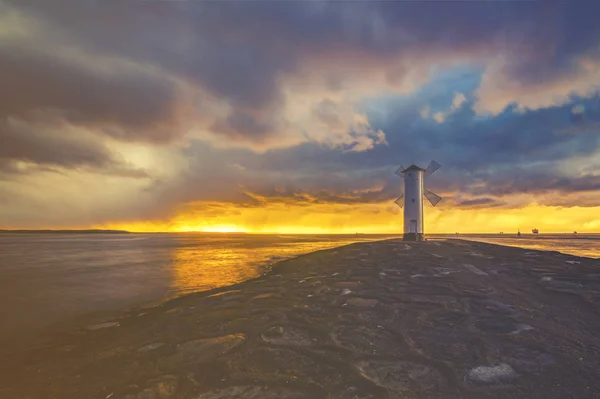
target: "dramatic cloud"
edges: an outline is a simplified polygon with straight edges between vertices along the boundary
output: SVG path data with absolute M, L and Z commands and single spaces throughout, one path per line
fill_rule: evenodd
M 230 225 L 234 220 L 258 230 L 280 223 L 301 226 L 326 221 L 331 231 L 369 224 L 369 229 L 395 229 L 399 211 L 392 202 L 401 193 L 400 179 L 392 173 L 400 164 L 440 162 L 444 168 L 426 180 L 429 188 L 446 198 L 429 215 L 432 224 L 450 229 L 463 212 L 511 212 L 531 206 L 600 208 L 600 50 L 599 5 L 592 2 L 262 2 L 84 1 L 0 0 L 0 202 L 0 227 L 114 225 L 139 222 L 170 229 L 193 229 L 196 224 Z M 595 227 L 596 220 L 581 218 L 580 223 Z

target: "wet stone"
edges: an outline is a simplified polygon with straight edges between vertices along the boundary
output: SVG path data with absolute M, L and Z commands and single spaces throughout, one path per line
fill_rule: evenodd
M 276 345 L 293 346 L 307 346 L 311 345 L 311 341 L 306 334 L 294 329 L 286 327 L 276 326 L 277 327 L 272 327 L 262 334 L 261 335 L 262 340 L 268 343 Z
M 438 371 L 425 365 L 404 361 L 367 361 L 358 363 L 357 367 L 362 376 L 379 386 L 389 390 L 398 392 L 409 391 L 415 391 L 423 393 L 430 391 L 439 391 L 443 384 L 443 379 Z
M 233 386 L 200 394 L 196 399 L 309 399 L 306 395 L 281 388 L 271 388 L 259 386 Z
M 510 381 L 515 379 L 519 376 L 512 367 L 505 363 L 495 366 L 482 366 L 476 367 L 470 370 L 467 377 L 471 380 L 483 383 L 498 383 Z

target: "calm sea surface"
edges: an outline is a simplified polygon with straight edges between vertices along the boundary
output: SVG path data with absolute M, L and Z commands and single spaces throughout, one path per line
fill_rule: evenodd
M 109 313 L 139 305 L 153 303 L 185 294 L 229 285 L 259 276 L 274 262 L 301 254 L 360 241 L 370 241 L 394 237 L 381 235 L 256 235 L 234 234 L 0 234 L 0 340 L 6 342 L 8 338 L 34 334 L 47 327 L 72 321 L 85 315 Z
M 505 234 L 503 235 L 462 235 L 444 236 L 451 238 L 457 238 L 485 242 L 495 244 L 539 250 L 548 251 L 556 251 L 572 255 L 596 258 L 600 258 L 600 234 L 580 234 L 576 235 L 570 234 L 553 234 L 541 235 L 525 234 L 520 237 L 516 237 L 516 235 Z
M 394 237 L 381 235 L 255 235 L 233 234 L 189 234 L 0 234 L 0 339 L 6 344 L 7 338 L 35 334 L 50 326 L 72 322 L 77 318 L 89 315 L 108 314 L 140 305 L 146 305 L 185 294 L 229 285 L 259 276 L 275 261 L 301 254 L 360 241 L 376 240 Z M 574 239 L 564 236 L 525 237 L 521 238 L 506 236 L 461 236 L 452 237 L 544 250 L 554 250 L 581 256 L 600 257 L 600 236 L 584 236 Z

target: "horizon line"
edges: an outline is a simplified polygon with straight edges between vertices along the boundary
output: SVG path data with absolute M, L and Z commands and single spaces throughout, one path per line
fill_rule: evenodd
M 52 233 L 71 232 L 75 233 L 79 232 L 100 233 L 116 233 L 139 234 L 230 234 L 234 234 L 238 235 L 242 234 L 251 235 L 249 234 L 262 235 L 274 234 L 285 235 L 348 235 L 352 236 L 357 235 L 386 235 L 390 236 L 399 235 L 403 235 L 403 232 L 393 233 L 387 232 L 363 233 L 359 232 L 351 233 L 337 233 L 333 232 L 327 233 L 323 232 L 313 233 L 297 232 L 299 233 L 287 232 L 245 232 L 241 231 L 235 232 L 203 231 L 137 231 L 117 229 L 0 229 L 0 233 L 41 233 L 45 232 Z M 503 235 L 508 236 L 513 235 L 517 235 L 517 232 L 512 233 L 498 232 L 467 232 L 463 233 L 457 232 L 437 232 L 435 233 L 426 233 L 426 235 Z M 527 235 L 538 236 L 546 234 L 600 234 L 600 232 L 547 231 L 543 233 L 526 233 L 522 232 L 521 235 Z

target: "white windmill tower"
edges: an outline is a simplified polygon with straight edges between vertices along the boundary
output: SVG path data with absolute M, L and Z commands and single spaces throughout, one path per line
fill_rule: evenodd
M 404 208 L 404 229 L 403 240 L 408 241 L 421 241 L 424 239 L 423 220 L 423 196 L 425 196 L 433 206 L 436 206 L 443 198 L 424 188 L 424 179 L 442 166 L 435 161 L 431 161 L 427 169 L 423 169 L 413 164 L 407 168 L 401 167 L 394 173 L 404 178 L 404 193 L 394 202 L 399 206 Z

